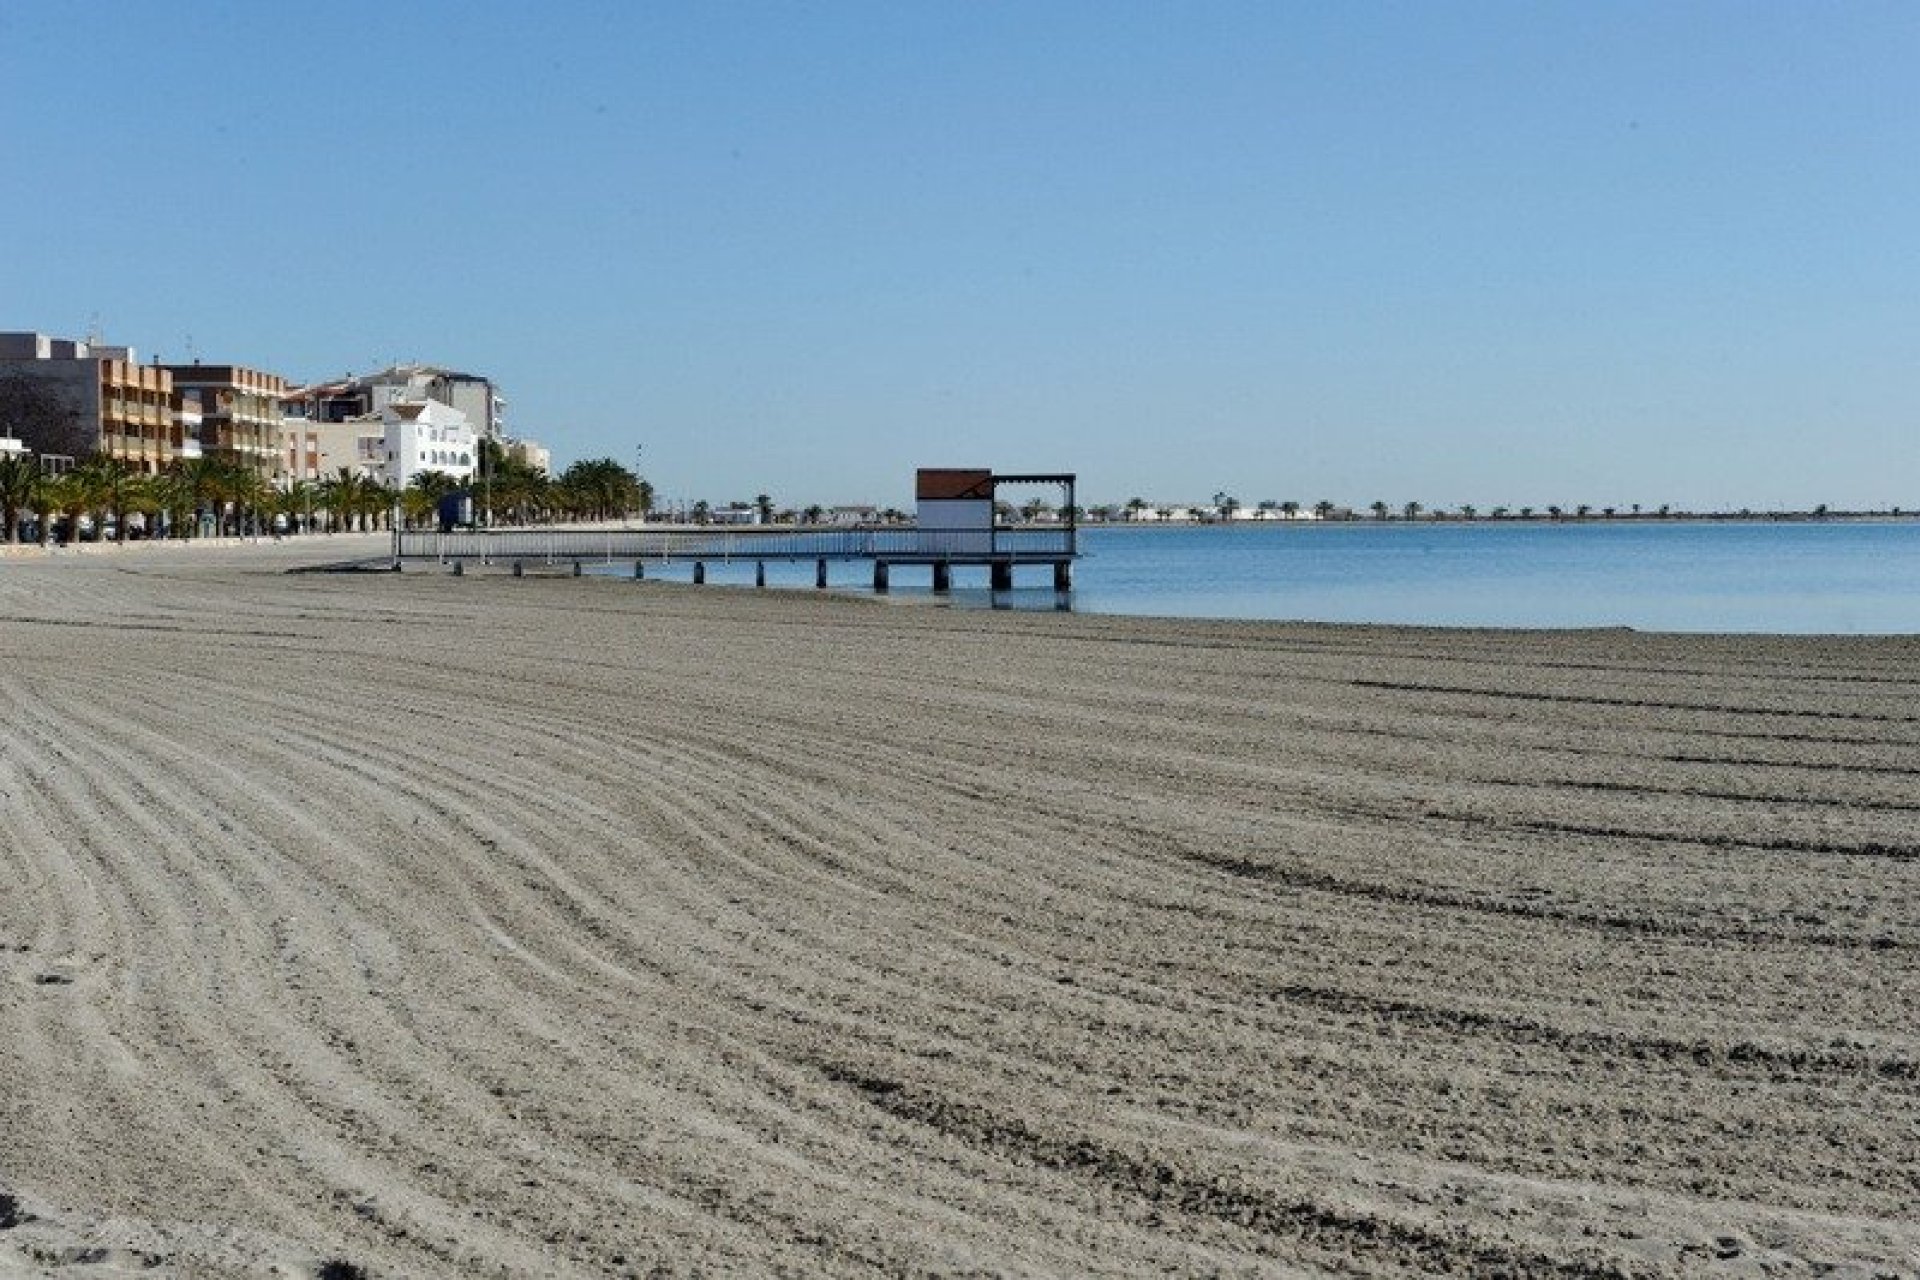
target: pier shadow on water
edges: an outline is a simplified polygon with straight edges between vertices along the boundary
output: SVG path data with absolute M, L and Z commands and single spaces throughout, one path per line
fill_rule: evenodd
M 986 569 L 978 569 L 978 584 L 965 581 L 973 573 L 956 567 L 954 589 L 943 594 L 932 591 L 930 567 L 894 565 L 888 592 L 873 592 L 870 566 L 856 562 L 835 562 L 830 569 L 829 590 L 838 594 L 867 596 L 886 601 L 959 609 L 1034 612 L 1073 612 L 1074 592 L 1057 592 L 1049 585 L 1015 586 L 1012 590 L 995 591 L 986 586 Z M 770 561 L 765 563 L 765 585 L 768 590 L 816 590 L 813 563 Z M 707 561 L 704 586 L 720 589 L 755 588 L 756 567 L 753 561 Z M 692 561 L 647 562 L 646 580 L 692 584 Z M 632 563 L 618 562 L 585 565 L 584 573 L 631 579 Z M 1022 571 L 1039 579 L 1045 571 L 1035 566 Z

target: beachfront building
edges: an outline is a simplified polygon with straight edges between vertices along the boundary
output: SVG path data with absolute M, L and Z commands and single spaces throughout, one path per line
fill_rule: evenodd
M 383 430 L 384 483 L 397 490 L 407 488 L 416 476 L 429 472 L 440 472 L 465 485 L 478 474 L 478 435 L 463 412 L 437 400 L 391 401 L 381 411 L 380 418 Z
M 551 450 L 531 439 L 516 439 L 507 441 L 504 452 L 509 460 L 525 466 L 541 475 L 552 476 Z
M 201 416 L 200 451 L 205 456 L 250 471 L 265 481 L 277 478 L 282 444 L 283 402 L 288 386 L 284 376 L 233 364 L 207 365 L 197 361 L 191 364 L 162 366 L 171 376 L 174 388 L 184 397 L 197 396 Z
M 339 422 L 379 415 L 392 404 L 432 401 L 459 411 L 476 433 L 499 442 L 504 437 L 506 400 L 491 378 L 424 364 L 400 364 L 368 375 L 347 375 L 340 379 L 293 388 L 287 394 L 288 415 L 318 422 Z
M 132 348 L 48 336 L 35 332 L 0 332 L 0 381 L 18 379 L 21 389 L 54 411 L 17 414 L 22 420 L 1 424 L 20 439 L 24 447 L 53 464 L 98 455 L 115 458 L 143 472 L 154 472 L 187 455 L 186 425 L 177 409 L 174 383 L 166 367 L 140 365 Z
M 386 426 L 379 414 L 340 422 L 319 422 L 302 418 L 287 418 L 282 425 L 282 452 L 275 484 L 284 489 L 294 481 L 316 482 L 337 477 L 343 468 L 367 480 L 380 480 L 385 474 Z

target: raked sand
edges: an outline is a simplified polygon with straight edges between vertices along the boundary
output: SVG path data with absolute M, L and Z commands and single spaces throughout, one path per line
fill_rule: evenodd
M 12 557 L 0 575 L 0 1275 L 560 1276 L 569 1275 L 1867 1275 L 1920 1273 L 1920 642 L 1379 629 L 999 614 L 612 579 L 283 574 L 293 560 L 354 552 L 339 544 Z

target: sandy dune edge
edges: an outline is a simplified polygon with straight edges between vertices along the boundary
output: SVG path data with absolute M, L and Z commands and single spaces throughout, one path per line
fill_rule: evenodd
M 283 575 L 310 548 L 270 547 L 8 561 L 0 582 L 0 1274 L 587 1275 L 637 1273 L 1863 1275 L 1920 1273 L 1920 645 L 1912 641 L 1490 634 L 981 614 L 605 580 Z

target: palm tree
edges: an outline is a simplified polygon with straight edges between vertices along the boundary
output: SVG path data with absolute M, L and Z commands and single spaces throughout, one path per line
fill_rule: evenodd
M 128 516 L 136 514 L 141 517 L 144 536 L 150 539 L 160 537 L 163 513 L 167 508 L 167 492 L 165 471 L 151 474 L 135 471 L 123 485 L 121 497 L 123 509 L 121 524 L 121 537 L 129 537 Z
M 360 501 L 360 512 L 364 527 L 369 530 L 378 530 L 384 525 L 390 529 L 392 522 L 391 513 L 398 495 L 390 485 L 381 480 L 370 480 L 364 485 Z
M 77 466 L 70 474 L 79 477 L 79 484 L 88 496 L 91 507 L 115 526 L 117 540 L 124 541 L 127 534 L 126 512 L 137 498 L 141 484 L 139 475 L 126 462 L 104 455 L 96 455 Z
M 1417 501 L 1408 501 L 1403 508 L 1404 518 L 1409 522 L 1417 520 L 1423 509 L 1423 504 Z
M 217 532 L 219 528 L 219 513 L 228 485 L 228 467 L 217 459 L 205 456 L 175 464 L 169 469 L 163 489 L 167 497 L 169 509 L 176 515 L 175 523 L 185 534 L 197 533 L 195 517 L 215 516 Z
M 1301 504 L 1293 500 L 1287 500 L 1280 503 L 1280 510 L 1285 517 L 1290 520 L 1296 518 L 1300 512 Z
M 1335 508 L 1335 504 L 1331 500 L 1323 499 L 1316 502 L 1313 509 L 1318 518 L 1324 520 L 1330 517 Z
M 11 544 L 18 540 L 21 512 L 34 509 L 41 485 L 41 476 L 37 462 L 23 452 L 0 455 L 0 519 L 4 520 L 4 541 Z
M 287 515 L 289 525 L 294 531 L 302 533 L 311 532 L 312 515 L 316 497 L 316 485 L 300 478 L 290 481 L 282 492 L 278 505 L 279 509 Z
M 769 494 L 761 493 L 756 496 L 753 501 L 761 524 L 767 524 L 772 522 L 773 514 L 773 501 Z
M 802 514 L 806 524 L 816 524 L 821 520 L 824 514 L 824 508 L 818 503 L 807 506 Z
M 77 466 L 42 486 L 41 495 L 50 517 L 56 514 L 66 518 L 66 541 L 75 541 L 79 538 L 82 519 L 90 517 L 100 503 L 96 477 L 91 475 L 82 467 Z
M 352 468 L 342 466 L 334 475 L 321 480 L 316 489 L 323 509 L 328 515 L 327 532 L 331 534 L 345 529 L 357 504 L 361 478 Z
M 493 476 L 491 483 L 492 500 L 496 508 L 506 510 L 509 523 L 526 524 L 533 510 L 546 508 L 549 500 L 548 495 L 551 484 L 543 473 L 531 467 L 516 463 L 504 467 Z
M 557 506 L 577 517 L 600 520 L 638 510 L 643 514 L 652 506 L 652 487 L 612 458 L 576 461 L 555 482 L 554 500 Z
M 437 470 L 427 470 L 414 475 L 400 497 L 402 513 L 410 527 L 431 522 L 445 497 L 460 491 L 462 485 L 460 481 L 448 473 Z
M 406 527 L 411 528 L 429 524 L 438 508 L 438 499 L 433 493 L 426 489 L 410 484 L 401 494 L 401 509 Z
M 147 488 L 148 509 L 158 518 L 155 522 L 159 527 L 150 526 L 150 536 L 159 536 L 163 530 L 168 537 L 185 538 L 188 534 L 191 499 L 183 482 L 181 464 L 168 465 L 150 479 Z
M 1461 516 L 1464 521 L 1471 522 L 1475 519 L 1477 512 L 1477 508 L 1470 504 L 1462 504 L 1459 510 Z
M 220 496 L 232 510 L 234 536 L 250 533 L 258 534 L 261 511 L 271 499 L 272 488 L 257 471 L 243 464 L 234 464 L 224 468 Z
M 1370 509 L 1377 520 L 1386 520 L 1390 511 L 1389 504 L 1382 500 L 1377 500 L 1371 504 Z

